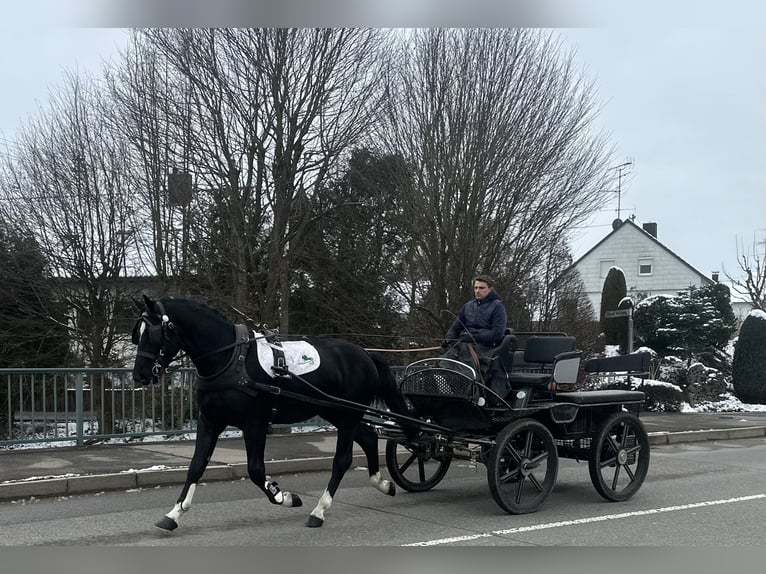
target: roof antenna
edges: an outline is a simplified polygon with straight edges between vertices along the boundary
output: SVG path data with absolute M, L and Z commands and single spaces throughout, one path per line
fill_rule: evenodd
M 623 176 L 623 172 L 628 172 L 633 165 L 633 161 L 630 157 L 626 162 L 612 168 L 618 170 L 618 187 L 616 191 L 618 198 L 617 219 L 620 219 L 621 207 L 621 184 Z

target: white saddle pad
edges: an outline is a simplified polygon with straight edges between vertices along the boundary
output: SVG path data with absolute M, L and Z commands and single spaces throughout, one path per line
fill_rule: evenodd
M 266 341 L 263 337 L 256 333 L 256 345 L 257 353 L 260 365 L 269 376 L 275 377 L 275 373 L 271 370 L 274 363 L 274 348 L 282 350 L 285 357 L 286 367 L 292 374 L 301 375 L 316 370 L 320 364 L 320 359 L 319 354 L 316 348 L 307 342 L 303 341 L 292 341 L 282 342 L 281 345 L 274 345 Z

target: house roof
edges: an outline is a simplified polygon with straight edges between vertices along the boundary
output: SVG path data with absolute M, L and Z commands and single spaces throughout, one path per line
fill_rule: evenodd
M 704 283 L 713 284 L 713 280 L 695 268 L 663 244 L 653 235 L 637 225 L 630 219 L 625 219 L 620 225 L 615 228 L 563 271 L 560 276 L 562 276 L 574 268 L 585 258 L 598 247 L 609 240 L 615 234 L 625 225 L 629 225 L 646 236 L 650 240 L 695 273 L 701 277 Z

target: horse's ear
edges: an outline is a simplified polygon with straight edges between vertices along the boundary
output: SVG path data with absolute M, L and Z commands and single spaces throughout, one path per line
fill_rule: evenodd
M 155 302 L 146 295 L 144 293 L 143 297 L 145 306 L 146 306 L 146 310 L 150 312 L 154 311 L 155 303 Z
M 136 315 L 140 317 L 142 314 L 146 309 L 146 308 L 143 302 L 138 301 L 134 298 L 135 299 L 132 299 L 134 310 L 136 311 Z

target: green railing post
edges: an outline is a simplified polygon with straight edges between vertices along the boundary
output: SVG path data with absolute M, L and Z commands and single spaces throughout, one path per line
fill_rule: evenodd
M 75 395 L 76 403 L 75 407 L 76 411 L 76 444 L 79 447 L 84 445 L 84 432 L 83 385 L 83 372 L 79 372 L 75 374 Z

